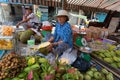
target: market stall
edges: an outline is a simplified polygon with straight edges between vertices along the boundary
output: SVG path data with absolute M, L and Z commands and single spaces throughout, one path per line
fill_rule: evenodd
M 72 34 L 74 39 L 73 44 L 73 48 L 70 48 L 64 51 L 62 55 L 59 56 L 55 50 L 49 51 L 48 46 L 49 48 L 51 43 L 45 41 L 46 37 L 45 37 L 47 33 L 49 33 L 53 32 L 52 29 L 51 25 L 43 25 L 41 29 L 37 30 L 39 28 L 32 28 L 25 30 L 24 31 L 23 27 L 16 28 L 16 26 L 6 26 L 2 25 L 0 31 L 0 80 L 119 80 L 120 78 L 120 69 L 119 71 L 120 65 L 120 46 L 117 41 L 115 41 L 107 39 L 110 33 L 111 34 L 107 28 L 97 28 L 93 26 L 88 27 L 89 21 L 88 21 L 86 16 L 73 14 L 69 14 L 75 17 L 83 18 L 85 21 L 85 23 L 81 25 L 77 25 L 77 28 L 74 24 L 72 27 L 72 31 L 75 32 Z M 71 3 L 71 2 L 67 0 L 65 1 L 66 5 L 62 3 L 64 2 L 64 0 L 60 1 L 58 0 L 54 1 L 50 1 L 36 0 L 35 2 L 31 1 L 23 1 L 19 0 L 17 1 L 9 1 L 10 3 L 14 2 L 19 2 L 19 4 L 23 3 L 30 4 L 40 4 L 49 6 L 53 6 L 65 8 L 72 8 L 76 4 L 70 4 L 66 7 L 67 3 Z M 88 8 L 84 7 L 80 6 L 76 6 L 76 10 L 80 8 L 86 9 Z M 90 1 L 86 1 L 82 3 L 84 6 Z M 105 1 L 101 0 L 98 5 L 100 5 Z M 98 10 L 108 11 L 109 9 L 105 8 L 108 10 L 100 9 Z M 92 9 L 96 10 L 96 8 L 89 8 L 88 9 Z M 114 2 L 114 1 L 111 3 L 116 3 L 120 1 L 118 1 Z M 63 46 L 61 47 L 65 47 L 67 46 Z

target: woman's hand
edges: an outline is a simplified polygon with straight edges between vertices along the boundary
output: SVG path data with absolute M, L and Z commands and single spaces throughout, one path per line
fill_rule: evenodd
M 16 26 L 16 28 L 19 28 L 19 24 L 20 26 L 19 22 Z
M 47 49 L 49 49 L 47 50 L 51 52 L 53 47 L 53 43 L 51 43 Z
M 51 43 L 48 48 L 48 51 L 52 51 L 52 49 L 53 47 L 58 45 L 58 42 L 54 42 L 56 43 Z

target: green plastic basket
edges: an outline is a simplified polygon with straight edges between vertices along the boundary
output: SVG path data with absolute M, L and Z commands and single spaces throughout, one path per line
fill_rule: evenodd
M 41 32 L 44 37 L 48 32 L 51 33 L 51 29 L 50 31 L 42 30 Z

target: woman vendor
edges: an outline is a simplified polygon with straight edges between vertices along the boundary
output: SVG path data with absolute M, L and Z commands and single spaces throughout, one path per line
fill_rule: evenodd
M 72 42 L 73 39 L 71 25 L 67 22 L 69 19 L 68 14 L 66 10 L 62 10 L 58 11 L 57 17 L 56 15 L 57 21 L 55 31 L 52 37 L 49 37 L 51 38 L 47 41 L 51 42 L 51 44 L 49 48 L 50 49 L 54 47 L 55 52 L 59 55 L 61 55 L 61 53 L 62 53 L 69 48 L 72 48 L 73 46 L 73 40 Z

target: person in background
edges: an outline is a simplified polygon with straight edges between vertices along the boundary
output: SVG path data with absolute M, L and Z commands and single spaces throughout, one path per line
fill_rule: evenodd
M 25 24 L 22 26 L 26 29 L 31 28 L 34 26 L 34 23 L 39 23 L 39 18 L 34 14 L 32 10 L 33 10 L 31 6 L 25 6 L 25 15 L 23 15 L 23 17 L 22 21 L 18 22 L 16 26 L 18 29 L 20 25 L 23 24 Z
M 55 31 L 53 35 L 48 41 L 52 43 L 51 44 L 49 48 L 50 49 L 54 47 L 56 49 L 54 49 L 58 55 L 62 55 L 60 54 L 62 53 L 69 48 L 72 48 L 73 46 L 73 39 L 71 25 L 67 22 L 69 19 L 68 14 L 66 10 L 62 10 L 58 11 L 57 17 L 56 15 L 57 21 Z

